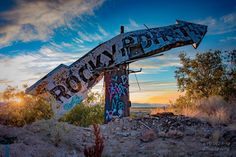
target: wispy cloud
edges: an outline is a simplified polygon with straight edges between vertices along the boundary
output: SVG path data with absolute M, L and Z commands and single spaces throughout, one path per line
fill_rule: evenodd
M 98 25 L 98 29 L 100 33 L 104 36 L 108 36 L 109 34 L 103 27 L 99 26 Z
M 136 28 L 140 27 L 140 26 L 135 20 L 131 19 L 129 19 L 130 25 L 131 27 Z
M 230 36 L 232 37 L 227 37 L 224 39 L 219 40 L 222 42 L 233 41 L 231 40 L 236 40 L 236 36 Z
M 130 18 L 128 21 L 128 23 L 124 24 L 125 28 L 125 32 L 134 31 L 140 29 L 144 29 L 144 26 L 139 24 L 138 22 L 133 19 Z M 117 30 L 113 33 L 115 34 L 119 34 L 120 32 L 117 31 Z
M 0 85 L 3 84 L 8 84 L 12 82 L 13 81 L 10 81 L 6 79 L 0 79 Z
M 13 9 L 0 13 L 1 20 L 5 21 L 5 24 L 0 26 L 0 47 L 8 45 L 13 41 L 18 41 L 18 40 L 26 42 L 33 40 L 42 40 L 44 41 L 49 39 L 54 33 L 54 29 L 58 28 L 62 26 L 66 26 L 70 27 L 70 23 L 74 17 L 80 16 L 84 14 L 88 14 L 92 15 L 94 9 L 102 4 L 104 0 L 68 0 L 64 1 L 42 0 L 36 0 L 32 1 L 28 0 L 16 0 L 16 5 Z
M 6 85 L 13 85 L 13 86 L 25 84 L 25 83 L 30 84 L 34 83 L 36 81 L 45 75 L 51 70 L 58 66 L 58 65 L 62 63 L 68 65 L 70 64 L 79 58 L 80 58 L 82 53 L 73 53 L 57 52 L 51 48 L 49 47 L 44 47 L 38 52 L 40 53 L 26 53 L 12 57 L 2 55 L 0 59 L 0 69 L 1 73 L 0 78 L 0 89 L 2 89 L 6 87 Z
M 92 49 L 92 47 L 86 46 L 75 41 L 70 43 L 64 42 L 58 43 L 52 42 L 51 41 L 49 45 L 50 49 L 52 49 L 56 52 L 65 52 L 70 51 L 67 53 L 69 53 L 73 52 L 71 53 L 78 52 L 78 53 L 83 52 L 81 53 L 87 52 Z
M 178 54 L 173 54 L 169 53 L 171 54 L 166 54 L 162 56 L 146 59 L 135 62 L 130 65 L 131 68 L 135 68 L 152 69 L 159 69 L 160 71 L 164 70 L 160 68 L 163 68 L 173 66 L 180 66 L 179 59 L 177 55 Z
M 102 40 L 107 39 L 107 36 L 108 38 L 110 34 L 102 27 L 99 24 L 97 28 L 98 31 L 95 33 L 91 33 L 84 31 L 79 31 L 77 32 L 80 38 L 79 37 L 79 41 L 78 38 L 76 42 L 80 42 L 81 44 L 81 40 L 83 43 L 84 41 L 89 42 L 100 41 L 104 41 Z
M 211 16 L 204 19 L 198 20 L 195 21 L 198 23 L 207 25 L 209 29 L 209 33 L 207 34 L 212 34 L 212 35 L 228 33 L 235 31 L 236 31 L 236 11 L 233 12 L 228 14 L 227 14 L 218 18 L 211 17 Z

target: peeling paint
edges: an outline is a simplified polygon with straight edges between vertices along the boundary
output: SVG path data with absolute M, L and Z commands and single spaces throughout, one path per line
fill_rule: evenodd
M 67 112 L 72 108 L 68 107 L 64 108 L 65 104 L 69 104 L 73 107 L 77 104 L 71 104 L 76 102 L 70 100 L 75 97 L 77 101 L 77 95 L 82 100 L 87 97 L 87 91 L 97 84 L 102 78 L 106 69 L 114 67 L 118 65 L 130 63 L 142 58 L 160 53 L 176 47 L 192 44 L 196 49 L 207 31 L 207 26 L 181 21 L 177 20 L 177 24 L 168 26 L 134 31 L 133 32 L 123 33 L 99 45 L 69 66 L 61 64 L 51 72 L 27 89 L 26 92 L 35 95 L 47 92 L 51 94 L 57 101 L 55 114 L 59 117 Z M 123 86 L 118 84 L 113 85 L 114 89 L 112 92 L 116 92 L 124 94 L 126 90 Z

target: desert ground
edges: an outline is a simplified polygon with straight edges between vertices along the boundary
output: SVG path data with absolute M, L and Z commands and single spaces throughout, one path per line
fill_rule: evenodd
M 132 118 L 128 117 L 121 119 L 117 118 L 107 124 L 100 125 L 100 133 L 104 141 L 104 147 L 102 156 L 107 157 L 130 157 L 134 156 L 139 157 L 161 157 L 184 156 L 200 157 L 205 156 L 214 156 L 231 157 L 236 156 L 236 126 L 232 124 L 230 125 L 213 125 L 205 121 L 196 118 L 192 118 L 171 113 L 160 113 L 162 114 L 151 115 L 140 115 Z M 79 127 L 66 123 L 53 120 L 40 120 L 20 128 L 0 125 L 0 156 L 5 157 L 7 152 L 12 157 L 69 157 L 84 156 L 84 151 L 85 147 L 94 145 L 94 141 L 93 126 L 87 127 Z

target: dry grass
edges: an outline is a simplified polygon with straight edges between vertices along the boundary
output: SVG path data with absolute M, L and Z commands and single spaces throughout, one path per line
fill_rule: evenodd
M 99 125 L 95 124 L 93 124 L 94 132 L 95 140 L 94 144 L 95 143 L 93 146 L 87 147 L 85 145 L 84 154 L 87 157 L 101 157 L 102 155 L 102 154 L 104 147 L 104 140 L 100 132 L 100 130 Z
M 210 96 L 212 97 L 202 99 L 194 103 L 194 104 L 195 105 L 178 108 L 171 106 L 167 108 L 161 109 L 163 108 L 153 110 L 152 109 L 151 114 L 153 114 L 165 112 L 172 112 L 175 114 L 181 114 L 186 116 L 199 118 L 207 121 L 214 125 L 221 124 L 230 124 L 235 123 L 236 117 L 234 111 L 236 111 L 236 103 L 234 102 L 229 103 L 225 101 L 222 97 L 218 96 Z
M 160 113 L 167 112 L 171 112 L 175 113 L 174 109 L 171 107 L 162 107 L 164 108 L 159 108 L 151 109 L 150 114 L 153 115 Z
M 235 111 L 236 107 L 234 103 L 227 103 L 222 97 L 218 96 L 213 96 L 206 99 L 202 99 L 197 102 L 196 101 L 196 106 L 195 111 L 198 112 L 194 115 L 192 116 L 196 116 L 204 119 L 209 121 L 210 123 L 215 124 L 228 124 L 232 122 L 234 114 L 233 111 Z

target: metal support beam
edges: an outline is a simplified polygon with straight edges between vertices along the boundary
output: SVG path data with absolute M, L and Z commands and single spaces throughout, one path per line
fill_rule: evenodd
M 129 99 L 129 76 L 128 65 L 120 65 L 120 66 L 113 68 L 115 69 L 105 71 L 104 77 L 105 91 L 105 123 L 106 123 L 112 120 L 112 118 L 119 117 L 119 118 L 124 117 L 126 117 L 130 115 L 130 109 L 131 103 Z

